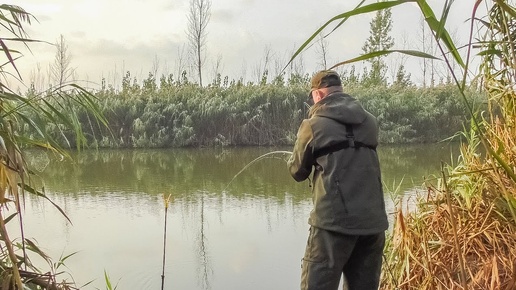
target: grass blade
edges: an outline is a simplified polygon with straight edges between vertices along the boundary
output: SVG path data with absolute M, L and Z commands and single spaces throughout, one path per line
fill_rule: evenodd
M 337 67 L 342 65 L 356 62 L 370 59 L 381 56 L 387 55 L 393 53 L 398 53 L 419 57 L 423 58 L 436 59 L 440 59 L 432 55 L 420 51 L 410 50 L 384 50 L 382 51 L 376 51 L 362 55 L 358 57 L 341 62 L 338 63 L 332 66 L 330 69 L 333 69 Z
M 335 21 L 344 19 L 343 21 L 347 20 L 349 17 L 372 12 L 390 8 L 406 3 L 411 2 L 415 2 L 415 0 L 400 0 L 396 1 L 390 1 L 380 2 L 356 8 L 350 11 L 335 16 L 329 20 L 313 33 L 296 51 L 282 70 L 285 70 L 300 53 L 305 50 L 310 43 L 328 26 Z M 343 23 L 338 23 L 337 27 L 341 25 Z

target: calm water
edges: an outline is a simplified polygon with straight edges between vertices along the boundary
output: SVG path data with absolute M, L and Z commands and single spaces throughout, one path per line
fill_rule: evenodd
M 41 178 L 33 181 L 43 187 L 47 195 L 65 211 L 71 222 L 67 221 L 56 208 L 41 198 L 27 197 L 24 215 L 26 236 L 36 239 L 42 249 L 55 259 L 77 252 L 65 262 L 67 268 L 59 268 L 70 273 L 79 287 L 91 281 L 84 289 L 105 289 L 104 270 L 109 275 L 113 284 L 118 284 L 118 289 L 161 289 L 161 278 L 163 263 L 165 212 L 163 194 L 173 196 L 167 213 L 165 279 L 165 289 L 190 290 L 203 289 L 224 290 L 241 289 L 252 290 L 275 289 L 299 289 L 300 264 L 308 232 L 307 218 L 311 207 L 310 189 L 307 182 L 297 183 L 287 174 L 285 156 L 279 155 L 256 162 L 230 182 L 244 166 L 262 154 L 281 149 L 273 148 L 240 148 L 234 149 L 116 150 L 88 151 L 75 155 L 75 162 L 57 160 L 43 152 L 29 151 L 30 163 Z M 383 147 L 379 151 L 386 188 L 392 188 L 401 183 L 402 192 L 409 193 L 414 191 L 423 183 L 423 177 L 438 173 L 441 160 L 448 162 L 456 158 L 456 144 Z

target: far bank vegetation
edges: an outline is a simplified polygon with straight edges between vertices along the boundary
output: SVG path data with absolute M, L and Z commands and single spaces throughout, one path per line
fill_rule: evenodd
M 141 83 L 128 72 L 123 76 L 121 89 L 116 89 L 104 83 L 101 89 L 93 94 L 97 97 L 100 109 L 108 121 L 108 127 L 97 126 L 86 112 L 78 111 L 79 119 L 90 146 L 109 148 L 149 148 L 235 146 L 280 146 L 293 144 L 298 125 L 307 116 L 308 108 L 306 103 L 310 75 L 294 75 L 285 80 L 280 76 L 268 82 L 266 72 L 260 83 L 223 80 L 219 78 L 205 88 L 188 80 L 186 73 L 177 80 L 171 75 L 162 77 L 158 80 L 151 74 Z M 409 143 L 438 142 L 450 137 L 461 131 L 468 122 L 466 110 L 455 86 L 445 83 L 423 88 L 408 84 L 374 85 L 360 82 L 357 77 L 343 73 L 344 91 L 360 100 L 366 109 L 377 116 L 381 131 L 380 143 Z M 73 141 L 71 132 L 62 132 L 56 127 L 49 127 L 50 132 L 59 139 L 60 134 Z M 480 92 L 472 90 L 473 99 L 483 99 Z M 478 101 L 475 106 L 482 106 Z

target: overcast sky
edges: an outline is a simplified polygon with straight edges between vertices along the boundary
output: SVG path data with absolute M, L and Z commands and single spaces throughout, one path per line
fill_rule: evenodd
M 72 58 L 71 65 L 75 68 L 79 79 L 97 83 L 104 77 L 108 83 L 120 83 L 123 72 L 128 71 L 140 80 L 145 78 L 158 63 L 158 74 L 176 74 L 182 48 L 188 45 L 186 37 L 188 0 L 16 0 L 3 3 L 19 5 L 37 18 L 26 29 L 30 37 L 54 43 L 63 35 Z M 207 38 L 207 55 L 204 80 L 211 81 L 217 58 L 220 62 L 219 72 L 231 79 L 245 78 L 254 81 L 256 69 L 264 64 L 266 50 L 270 51 L 272 58 L 270 68 L 272 75 L 278 66 L 284 65 L 293 52 L 321 25 L 335 15 L 353 9 L 359 0 L 213 0 Z M 327 39 L 329 46 L 329 62 L 333 63 L 357 56 L 362 52 L 361 48 L 369 34 L 369 22 L 374 14 L 354 17 Z M 393 35 L 396 42 L 396 48 L 417 49 L 420 44 L 420 14 L 415 4 L 406 4 L 392 10 L 394 23 Z M 39 67 L 41 74 L 48 75 L 48 67 L 54 60 L 56 49 L 51 44 L 31 44 L 32 52 L 24 51 L 24 57 L 17 62 L 26 83 Z M 448 27 L 449 31 L 467 31 L 467 24 L 462 22 L 467 19 L 474 1 L 457 0 Z M 317 50 L 315 46 L 302 55 L 305 70 L 310 73 L 320 68 Z M 430 4 L 435 8 L 442 6 L 443 0 L 430 0 Z M 407 65 L 413 71 L 413 75 L 417 75 L 417 64 Z M 459 38 L 466 41 L 466 35 L 459 34 Z

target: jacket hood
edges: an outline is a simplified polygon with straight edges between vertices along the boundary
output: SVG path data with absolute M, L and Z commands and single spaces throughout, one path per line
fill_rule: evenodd
M 329 118 L 344 124 L 360 124 L 365 120 L 368 114 L 362 107 L 355 98 L 341 92 L 338 92 L 330 94 L 311 107 L 309 114 L 309 118 L 316 116 L 321 117 Z

